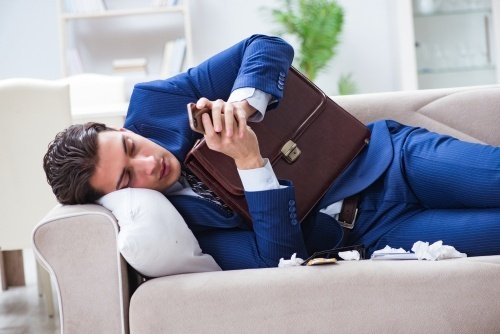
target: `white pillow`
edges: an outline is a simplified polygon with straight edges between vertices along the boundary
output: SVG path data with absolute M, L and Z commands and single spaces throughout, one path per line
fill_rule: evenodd
M 121 254 L 130 265 L 140 273 L 148 277 L 155 277 L 186 273 L 213 271 L 222 270 L 211 256 L 207 254 L 203 254 L 196 239 L 180 214 L 164 195 L 155 190 L 134 188 L 125 188 L 108 194 L 100 198 L 97 202 L 111 211 L 117 219 L 120 229 L 118 236 L 118 247 Z

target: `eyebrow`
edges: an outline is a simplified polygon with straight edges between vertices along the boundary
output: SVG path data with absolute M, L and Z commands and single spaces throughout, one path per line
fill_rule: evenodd
M 118 190 L 120 189 L 120 185 L 126 172 L 126 170 L 127 169 L 123 168 L 122 172 L 119 178 L 115 188 Z M 122 138 L 123 149 L 125 154 L 126 156 L 127 154 L 127 150 L 126 139 L 124 135 L 122 134 L 121 138 Z

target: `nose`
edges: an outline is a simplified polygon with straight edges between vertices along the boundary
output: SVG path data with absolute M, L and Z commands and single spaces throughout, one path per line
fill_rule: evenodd
M 153 175 L 159 163 L 155 158 L 155 157 L 151 155 L 149 156 L 140 156 L 133 159 L 133 166 L 134 172 L 137 174 L 148 175 Z

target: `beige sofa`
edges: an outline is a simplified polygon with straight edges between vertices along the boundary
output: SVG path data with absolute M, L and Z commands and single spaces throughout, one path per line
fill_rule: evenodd
M 278 268 L 187 274 L 151 279 L 132 292 L 126 264 L 117 251 L 118 224 L 110 212 L 97 205 L 55 207 L 33 232 L 35 252 L 55 281 L 59 297 L 61 327 L 64 333 L 318 333 L 500 333 L 500 256 L 483 257 L 438 261 L 376 261 L 342 262 L 333 266 Z M 500 86 L 448 89 L 347 96 L 335 98 L 339 103 L 364 122 L 385 118 L 395 119 L 408 124 L 418 125 L 467 140 L 500 145 Z

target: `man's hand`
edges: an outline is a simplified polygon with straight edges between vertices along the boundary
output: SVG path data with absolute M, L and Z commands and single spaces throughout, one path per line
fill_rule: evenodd
M 202 116 L 202 120 L 205 131 L 205 139 L 209 148 L 227 155 L 233 158 L 238 169 L 250 169 L 264 167 L 264 160 L 261 156 L 257 138 L 255 132 L 244 122 L 231 122 L 231 127 L 229 130 L 227 123 L 222 122 L 221 126 L 222 128 L 220 132 L 215 131 L 215 126 L 212 122 L 209 115 L 205 113 Z M 230 129 L 232 133 L 239 132 L 240 136 L 230 136 L 227 134 Z
M 220 99 L 215 101 L 208 100 L 207 98 L 202 98 L 198 100 L 196 105 L 199 110 L 205 107 L 212 110 L 211 114 L 213 122 L 213 128 L 216 133 L 221 133 L 223 130 L 223 123 L 226 129 L 225 134 L 228 137 L 232 137 L 234 132 L 234 124 L 236 119 L 238 127 L 239 137 L 243 138 L 246 127 L 248 118 L 255 113 L 256 109 L 249 105 L 245 99 L 244 101 L 228 103 Z

